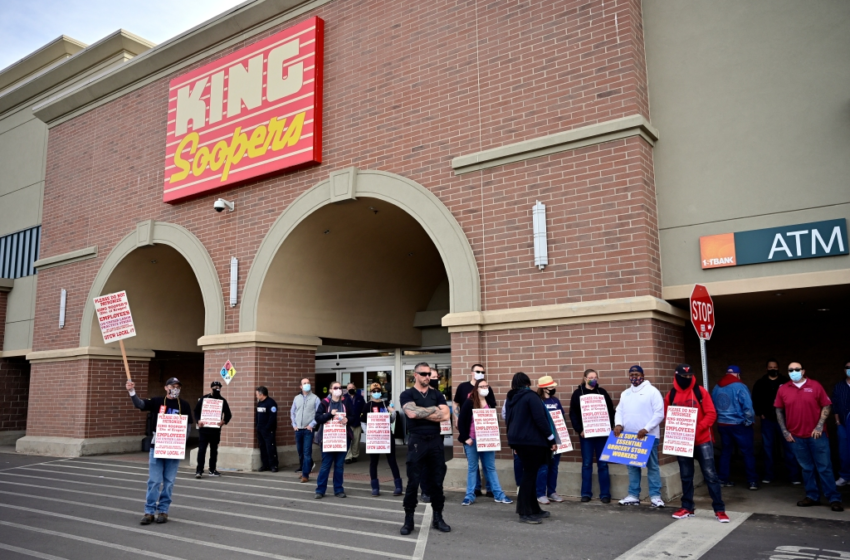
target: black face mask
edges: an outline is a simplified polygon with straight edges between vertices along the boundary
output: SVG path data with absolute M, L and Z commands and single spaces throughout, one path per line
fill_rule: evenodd
M 779 370 L 777 369 L 768 369 L 767 371 L 769 376 L 772 377 L 777 377 L 779 374 Z
M 348 390 L 348 393 L 351 395 L 355 395 L 356 391 L 355 389 L 350 389 L 352 390 Z
M 676 373 L 675 377 L 678 384 L 682 389 L 686 389 L 690 387 L 693 377 L 691 376 L 682 376 Z
M 433 380 L 429 380 L 429 384 L 431 388 L 438 389 L 439 387 L 439 379 L 431 379 Z
M 548 395 L 551 397 L 553 397 L 555 395 L 556 391 L 556 389 L 551 389 L 548 391 Z
M 214 393 L 219 393 L 220 391 L 220 389 L 218 388 L 213 388 L 212 391 Z

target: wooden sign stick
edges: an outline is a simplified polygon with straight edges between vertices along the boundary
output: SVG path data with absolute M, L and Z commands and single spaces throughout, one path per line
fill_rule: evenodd
M 119 342 L 126 374 L 128 381 L 132 381 L 125 348 L 122 338 Z

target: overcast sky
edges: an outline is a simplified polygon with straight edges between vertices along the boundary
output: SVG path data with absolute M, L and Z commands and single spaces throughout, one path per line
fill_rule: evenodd
M 0 70 L 7 67 L 61 35 L 65 35 L 87 44 L 91 44 L 121 28 L 157 44 L 166 40 L 244 2 L 246 0 L 0 0 Z

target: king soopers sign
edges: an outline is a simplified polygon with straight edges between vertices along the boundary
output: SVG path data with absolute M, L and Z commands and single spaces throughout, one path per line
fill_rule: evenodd
M 321 161 L 321 105 L 323 49 L 323 20 L 314 17 L 170 81 L 163 201 L 174 202 L 286 168 Z

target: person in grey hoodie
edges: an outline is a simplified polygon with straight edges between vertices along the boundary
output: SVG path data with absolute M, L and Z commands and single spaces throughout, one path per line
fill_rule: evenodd
M 624 391 L 616 408 L 614 433 L 618 438 L 622 432 L 637 433 L 639 438 L 643 438 L 647 435 L 652 435 L 656 438 L 653 449 L 647 461 L 647 474 L 652 508 L 661 508 L 665 505 L 661 496 L 662 487 L 658 457 L 658 439 L 660 435 L 659 425 L 665 419 L 663 396 L 645 377 L 642 367 L 634 364 L 629 371 L 629 379 L 632 386 Z M 619 501 L 619 505 L 639 505 L 641 488 L 641 467 L 628 466 L 629 482 L 628 496 Z
M 320 405 L 320 398 L 313 393 L 309 378 L 302 378 L 301 383 L 301 393 L 295 396 L 290 412 L 290 420 L 296 436 L 296 443 L 299 459 L 299 468 L 294 471 L 301 474 L 300 482 L 305 483 L 309 481 L 309 476 L 314 466 L 312 458 L 312 447 L 316 425 L 315 415 Z

